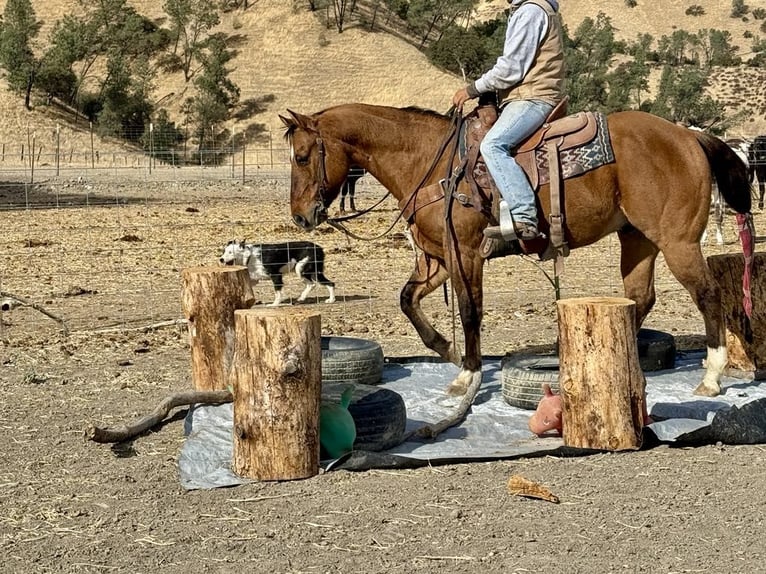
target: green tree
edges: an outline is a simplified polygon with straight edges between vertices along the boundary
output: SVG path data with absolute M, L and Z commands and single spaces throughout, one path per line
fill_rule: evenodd
M 657 52 L 660 62 L 668 65 L 675 66 L 691 63 L 696 53 L 695 50 L 698 43 L 698 37 L 684 30 L 676 30 L 669 36 L 662 36 L 658 43 Z
M 174 122 L 170 120 L 167 110 L 161 108 L 155 115 L 152 121 L 147 124 L 143 133 L 139 141 L 145 151 L 149 152 L 151 156 L 159 159 L 173 165 L 177 164 L 176 155 L 174 152 L 183 140 L 183 135 Z
M 706 72 L 700 66 L 691 66 L 677 67 L 665 66 L 662 72 L 657 97 L 651 106 L 650 111 L 671 121 L 686 125 L 707 126 L 714 123 L 719 124 L 725 117 L 723 105 L 704 93 L 704 89 L 708 84 Z
M 567 78 L 566 90 L 570 99 L 569 108 L 573 112 L 585 109 L 606 109 L 607 105 L 610 68 L 615 56 L 622 47 L 615 39 L 615 31 L 610 18 L 603 13 L 598 13 L 596 20 L 589 18 L 584 19 L 571 38 L 565 28 L 565 58 Z
M 92 79 L 97 88 L 93 93 L 99 96 L 103 86 L 110 82 L 109 75 L 119 70 L 107 67 L 107 77 L 103 78 L 96 65 L 100 61 L 105 63 L 119 55 L 125 66 L 131 67 L 134 62 L 141 61 L 162 49 L 167 43 L 167 36 L 152 23 L 140 15 L 123 0 L 102 0 L 95 4 L 88 0 L 78 0 L 85 11 L 81 16 L 67 15 L 54 26 L 50 47 L 43 56 L 44 77 L 47 83 L 40 86 L 49 93 L 57 93 L 69 105 L 79 105 L 82 87 Z M 64 88 L 68 88 L 68 94 L 60 93 Z
M 42 23 L 37 20 L 30 0 L 8 0 L 4 9 L 2 26 L 0 30 L 0 65 L 6 70 L 8 83 L 11 89 L 25 94 L 25 107 L 31 110 L 31 93 L 39 63 L 34 54 L 32 46 L 32 42 L 39 32 Z
M 698 31 L 697 36 L 697 45 L 700 49 L 702 53 L 702 58 L 700 58 L 700 64 L 707 67 L 712 66 L 735 66 L 741 64 L 741 59 L 737 55 L 738 47 L 731 44 L 732 36 L 728 31 L 703 29 Z
M 502 52 L 505 26 L 498 18 L 466 29 L 461 26 L 451 26 L 435 41 L 426 50 L 431 62 L 440 67 L 459 74 L 466 80 L 477 78 L 494 64 L 498 55 Z
M 478 0 L 409 0 L 406 16 L 408 24 L 420 37 L 420 48 L 424 47 L 435 30 L 440 34 L 451 26 L 461 17 L 468 17 L 477 5 Z
M 749 11 L 749 7 L 745 4 L 744 0 L 732 0 L 732 9 L 730 14 L 732 18 L 740 18 L 746 15 Z
M 182 70 L 186 81 L 190 81 L 193 75 L 193 65 L 200 62 L 200 55 L 203 50 L 213 28 L 219 24 L 220 20 L 219 14 L 214 4 L 207 0 L 165 0 L 163 8 L 169 18 L 172 47 L 172 54 L 163 61 L 165 68 Z
M 230 117 L 231 111 L 239 101 L 240 89 L 230 78 L 231 70 L 226 67 L 234 55 L 227 47 L 223 35 L 215 35 L 210 37 L 205 50 L 198 54 L 201 61 L 201 69 L 193 82 L 198 92 L 186 101 L 185 111 L 188 123 L 192 125 L 198 141 L 198 149 L 201 156 L 208 133 L 213 137 L 216 131 L 221 124 Z

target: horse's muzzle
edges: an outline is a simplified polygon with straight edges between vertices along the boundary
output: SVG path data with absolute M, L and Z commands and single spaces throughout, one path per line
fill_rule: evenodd
M 308 231 L 312 230 L 328 219 L 327 210 L 321 203 L 317 203 L 311 212 L 306 216 L 299 214 L 293 214 L 293 222 L 304 230 Z

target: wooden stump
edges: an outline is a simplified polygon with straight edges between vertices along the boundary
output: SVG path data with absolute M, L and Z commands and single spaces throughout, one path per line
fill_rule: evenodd
M 560 387 L 563 415 L 563 441 L 566 446 L 603 450 L 634 450 L 640 448 L 645 408 L 645 379 L 640 367 L 636 341 L 635 302 L 624 298 L 599 297 L 558 300 Z
M 190 337 L 192 369 L 192 384 L 194 389 L 203 391 L 214 390 L 224 390 L 226 386 L 226 374 L 229 368 L 234 348 L 234 310 L 251 307 L 255 301 L 247 268 L 238 266 L 212 266 L 182 269 L 182 310 L 188 322 L 188 329 Z
M 766 378 L 766 338 L 762 337 L 766 329 L 766 308 L 763 303 L 766 296 L 766 253 L 754 253 L 753 266 L 753 274 L 751 278 L 751 291 L 753 303 L 752 316 L 748 322 L 743 305 L 743 284 L 744 258 L 742 254 L 725 254 L 709 256 L 706 261 L 721 290 L 722 309 L 726 327 L 726 343 L 728 358 L 728 364 L 724 374 L 736 377 L 762 379 Z
M 259 480 L 288 480 L 306 478 L 318 474 L 320 450 L 319 435 L 319 412 L 321 396 L 321 322 L 320 313 L 293 309 L 252 309 L 235 311 L 236 344 L 230 378 L 234 396 L 233 412 L 234 430 L 233 471 L 242 476 Z

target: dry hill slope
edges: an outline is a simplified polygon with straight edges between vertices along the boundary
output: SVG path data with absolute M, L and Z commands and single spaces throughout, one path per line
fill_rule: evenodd
M 416 105 L 445 112 L 455 88 L 463 83 L 460 78 L 434 68 L 416 48 L 399 39 L 384 33 L 372 33 L 352 24 L 341 34 L 325 26 L 316 15 L 303 8 L 294 9 L 288 0 L 259 0 L 246 11 L 224 14 L 219 30 L 245 38 L 232 65 L 234 81 L 241 87 L 241 100 L 257 102 L 256 113 L 232 125 L 239 133 L 255 126 L 281 133 L 278 115 L 289 108 L 302 112 L 313 112 L 335 104 L 354 101 L 399 106 Z M 635 8 L 627 8 L 623 0 L 562 0 L 562 14 L 572 31 L 584 17 L 595 17 L 600 10 L 609 15 L 622 37 L 632 39 L 641 31 L 658 37 L 680 27 L 693 31 L 702 28 L 719 28 L 731 30 L 736 45 L 748 50 L 751 42 L 743 37 L 745 30 L 756 32 L 761 21 L 744 22 L 729 17 L 730 3 L 720 0 L 695 0 L 705 8 L 705 16 L 693 17 L 683 14 L 691 1 L 664 1 L 660 11 L 656 3 L 640 0 Z M 751 136 L 766 130 L 764 91 L 764 71 L 743 70 L 720 73 L 722 92 L 715 88 L 711 91 L 734 107 L 747 107 L 755 113 L 754 117 L 739 129 L 740 135 Z M 8 120 L 0 128 L 0 141 L 8 141 L 25 132 L 29 123 L 49 135 L 56 124 L 40 119 L 39 112 L 25 113 L 18 97 L 2 92 L 0 96 L 0 110 Z M 75 0 L 33 1 L 39 18 L 46 22 L 41 37 L 48 34 L 54 22 L 64 14 L 81 9 Z M 158 82 L 157 97 L 175 112 L 189 92 L 180 75 L 162 77 Z M 161 1 L 132 0 L 138 11 L 151 18 L 164 19 Z M 491 0 L 481 5 L 482 17 L 500 13 L 507 5 L 506 0 Z M 0 0 L 0 9 L 4 8 L 5 0 Z

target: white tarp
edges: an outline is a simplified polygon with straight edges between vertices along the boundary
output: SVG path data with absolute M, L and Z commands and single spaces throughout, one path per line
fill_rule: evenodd
M 692 444 L 721 442 L 731 444 L 766 442 L 766 381 L 749 381 L 725 377 L 722 381 L 723 393 L 715 398 L 698 397 L 692 394 L 704 374 L 700 364 L 704 353 L 679 354 L 675 369 L 646 373 L 649 415 L 665 421 L 654 423 L 648 427 L 660 442 Z M 550 452 L 561 452 L 562 441 L 555 437 L 537 438 L 528 431 L 527 424 L 531 412 L 508 405 L 502 397 L 502 373 L 499 359 L 485 360 L 482 386 L 465 421 L 441 434 L 434 440 L 412 440 L 382 453 L 355 453 L 346 459 L 325 464 L 325 468 L 339 467 L 358 470 L 375 467 L 420 466 L 424 464 L 517 457 Z M 183 487 L 189 489 L 229 486 L 248 482 L 230 471 L 232 452 L 232 404 L 214 406 L 199 406 L 190 410 L 185 422 L 186 440 L 179 458 L 180 481 Z M 385 365 L 381 386 L 397 392 L 403 397 L 407 410 L 407 430 L 419 427 L 425 422 L 436 422 L 451 412 L 460 400 L 445 394 L 445 388 L 459 372 L 455 365 L 424 360 L 409 359 L 398 361 L 392 360 Z

